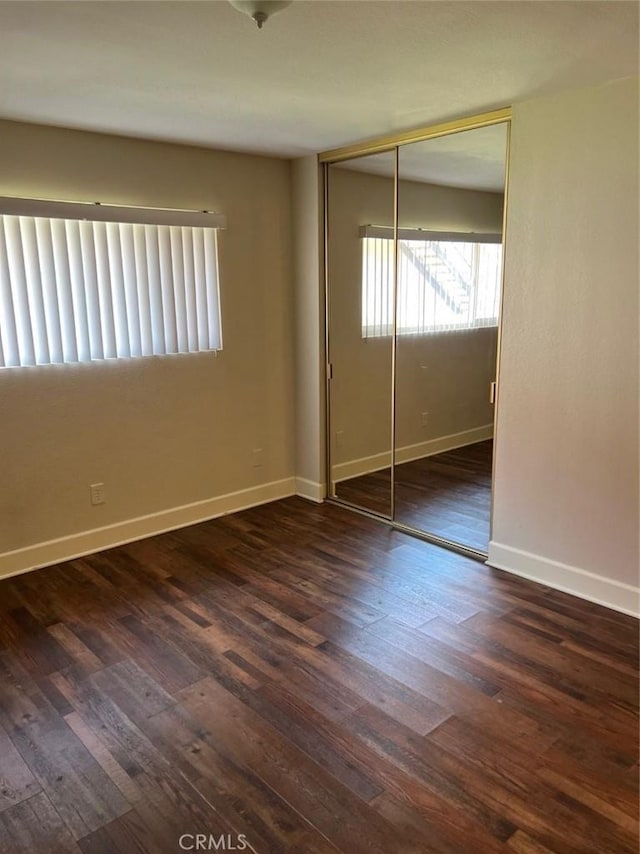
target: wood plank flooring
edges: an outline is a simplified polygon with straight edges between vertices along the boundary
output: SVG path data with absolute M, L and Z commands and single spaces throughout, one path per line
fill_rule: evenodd
M 395 469 L 395 519 L 409 526 L 471 547 L 486 553 L 489 544 L 492 475 L 493 441 L 488 440 L 398 465 Z M 391 477 L 389 468 L 339 482 L 336 488 L 338 497 L 357 506 L 388 516 L 390 512 Z
M 422 854 L 546 854 L 638 852 L 637 623 L 632 619 L 501 572 L 405 536 L 340 508 L 289 499 L 0 582 L 0 848 L 2 852 L 114 854 L 185 851 L 202 834 L 212 850 L 252 850 L 256 852 Z

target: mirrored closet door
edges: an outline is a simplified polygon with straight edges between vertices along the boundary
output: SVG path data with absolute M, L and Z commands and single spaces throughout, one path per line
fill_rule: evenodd
M 331 499 L 386 518 L 396 526 L 479 556 L 487 553 L 490 531 L 495 391 L 501 294 L 508 121 L 498 120 L 389 147 L 384 152 L 329 162 L 326 168 L 326 267 L 328 342 L 328 460 Z
M 494 421 L 493 384 L 496 379 L 497 346 L 502 266 L 502 235 L 507 132 L 505 123 L 402 146 L 398 158 L 398 253 L 395 388 L 395 519 L 404 525 L 486 553 L 489 544 Z
M 328 325 L 331 371 L 328 400 L 330 428 L 330 496 L 387 518 L 392 517 L 392 463 L 393 347 L 392 331 L 395 293 L 395 261 L 393 240 L 373 247 L 360 237 L 363 223 L 376 222 L 393 233 L 395 218 L 395 151 L 347 160 L 328 167 L 327 179 L 326 244 Z

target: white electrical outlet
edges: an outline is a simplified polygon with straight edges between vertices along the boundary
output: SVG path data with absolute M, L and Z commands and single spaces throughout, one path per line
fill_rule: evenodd
M 344 430 L 339 430 L 335 432 L 335 445 L 337 449 L 343 447 L 344 441 Z
M 421 423 L 422 427 L 427 427 L 429 422 L 429 413 L 430 412 L 426 411 L 421 413 Z
M 257 448 L 252 450 L 252 466 L 255 468 L 263 466 L 263 448 Z
M 104 483 L 96 483 L 90 485 L 91 505 L 100 505 L 105 503 L 105 490 Z

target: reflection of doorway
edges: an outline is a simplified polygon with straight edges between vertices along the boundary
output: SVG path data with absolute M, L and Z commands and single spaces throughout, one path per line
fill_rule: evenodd
M 490 537 L 494 407 L 490 390 L 496 379 L 502 272 L 502 240 L 508 124 L 503 116 L 469 130 L 397 145 L 394 158 L 380 154 L 339 160 L 327 170 L 327 279 L 329 360 L 333 378 L 328 382 L 329 478 L 333 499 L 389 519 L 396 525 L 485 557 Z

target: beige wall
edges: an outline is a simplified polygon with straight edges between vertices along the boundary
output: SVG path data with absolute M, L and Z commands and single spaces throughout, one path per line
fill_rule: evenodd
M 292 163 L 292 205 L 293 273 L 295 332 L 295 458 L 296 486 L 298 493 L 317 501 L 325 497 L 326 464 L 324 439 L 325 425 L 324 290 L 322 286 L 321 263 L 324 226 L 322 212 L 321 176 L 316 155 L 295 159 Z
M 528 102 L 514 106 L 506 251 L 503 342 L 499 407 L 493 539 L 489 561 L 630 611 L 635 607 L 631 589 L 621 586 L 638 584 L 638 81 L 626 81 Z
M 393 181 L 388 178 L 332 167 L 330 176 L 329 209 L 331 308 L 331 357 L 334 369 L 332 385 L 333 462 L 339 465 L 384 453 L 390 449 L 391 365 L 391 339 L 385 338 L 363 340 L 361 333 L 361 242 L 358 229 L 364 224 L 393 225 Z M 488 402 L 489 384 L 495 373 L 496 329 L 480 329 L 443 335 L 399 338 L 397 356 L 398 373 L 396 423 L 397 446 L 406 447 L 492 423 L 493 409 Z M 443 230 L 501 232 L 503 195 L 440 187 L 416 182 L 400 181 L 400 227 L 419 227 Z M 429 412 L 427 426 L 422 426 L 422 412 Z M 348 467 L 338 477 L 352 473 Z M 377 158 L 394 157 L 388 153 Z
M 494 407 L 489 401 L 490 383 L 495 379 L 496 369 L 497 327 L 467 330 L 440 335 L 399 338 L 397 349 L 396 423 L 397 446 L 404 447 L 484 427 L 493 423 Z M 428 412 L 427 426 L 423 428 L 421 418 L 423 412 Z
M 290 216 L 290 165 L 287 161 L 8 122 L 0 122 L 0 194 L 213 210 L 227 214 L 228 227 L 219 240 L 224 349 L 219 355 L 201 354 L 0 371 L 0 553 L 130 518 L 293 477 L 293 360 Z M 90 506 L 88 483 L 104 481 L 108 501 L 100 507 Z M 254 469 L 252 450 L 263 448 L 263 466 Z

